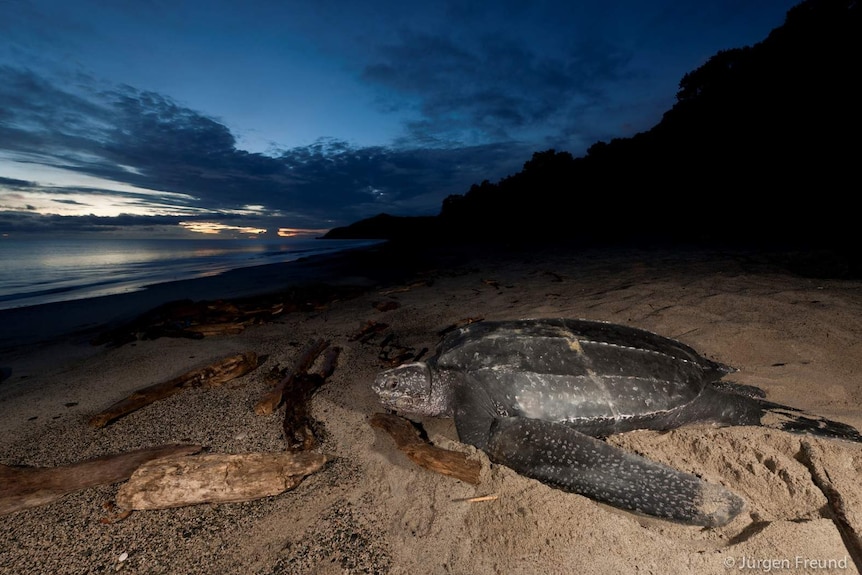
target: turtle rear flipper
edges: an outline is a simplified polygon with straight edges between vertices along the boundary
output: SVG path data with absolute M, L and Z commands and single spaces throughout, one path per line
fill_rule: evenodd
M 744 502 L 739 496 L 720 486 L 707 483 L 695 476 L 627 452 L 579 432 L 563 424 L 533 419 L 508 417 L 496 419 L 491 427 L 487 450 L 491 460 L 511 468 L 517 472 L 563 490 L 573 492 L 625 509 L 690 524 L 713 527 L 728 524 L 744 507 Z
M 810 435 L 834 439 L 840 439 L 862 443 L 862 434 L 853 426 L 808 413 L 802 410 L 760 399 L 762 400 L 755 400 L 762 413 L 760 424 L 764 426 L 794 433 Z

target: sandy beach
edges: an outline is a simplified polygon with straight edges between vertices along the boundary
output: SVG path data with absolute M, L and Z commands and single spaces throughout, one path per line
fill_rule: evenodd
M 611 443 L 733 490 L 746 500 L 746 510 L 724 528 L 704 529 L 628 513 L 523 477 L 459 442 L 451 420 L 420 419 L 433 444 L 467 453 L 482 463 L 481 484 L 472 485 L 415 466 L 386 434 L 368 425 L 370 416 L 382 410 L 369 386 L 381 367 L 381 343 L 434 352 L 440 330 L 467 318 L 498 319 L 564 317 L 604 320 L 645 329 L 682 341 L 708 357 L 739 369 L 726 379 L 764 389 L 768 399 L 862 428 L 862 281 L 802 277 L 777 261 L 749 253 L 710 251 L 521 249 L 491 254 L 467 253 L 452 247 L 432 256 L 398 253 L 398 263 L 375 252 L 244 270 L 133 294 L 0 312 L 0 464 L 54 467 L 102 455 L 169 443 L 199 443 L 215 454 L 283 450 L 282 412 L 260 417 L 252 408 L 270 387 L 264 376 L 274 366 L 289 367 L 309 340 L 324 338 L 343 349 L 334 373 L 314 397 L 310 407 L 328 464 L 293 490 L 257 501 L 138 512 L 119 522 L 103 522 L 120 484 L 86 489 L 50 504 L 14 513 L 0 521 L 0 573 L 250 573 L 264 575 L 312 573 L 474 574 L 745 573 L 858 573 L 862 540 L 862 445 L 801 436 L 766 428 L 693 426 L 667 432 L 638 431 L 608 438 Z M 195 340 L 164 338 L 112 347 L 88 344 L 103 322 L 116 324 L 170 299 L 242 297 L 300 281 L 358 287 L 352 295 L 312 310 L 283 314 L 275 321 L 247 327 L 242 333 Z M 221 387 L 190 389 L 137 411 L 100 430 L 89 427 L 87 419 L 132 392 L 228 355 L 249 350 L 269 357 L 260 368 Z M 353 338 L 370 319 L 389 326 L 368 338 Z M 489 501 L 465 501 L 484 494 L 498 496 Z M 385 312 L 374 306 L 381 301 L 395 302 Z

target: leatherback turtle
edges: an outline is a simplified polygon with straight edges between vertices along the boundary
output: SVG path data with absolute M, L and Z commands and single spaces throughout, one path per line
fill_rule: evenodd
M 491 460 L 548 484 L 625 509 L 695 525 L 718 526 L 728 523 L 745 507 L 741 497 L 722 487 L 610 445 L 600 439 L 612 434 L 637 429 L 667 430 L 698 421 L 725 425 L 767 425 L 791 431 L 862 441 L 855 428 L 764 400 L 760 389 L 719 381 L 734 369 L 703 357 L 688 345 L 647 331 L 603 322 L 568 319 L 538 319 L 475 323 L 450 332 L 442 339 L 435 356 L 426 362 L 409 363 L 381 372 L 372 386 L 384 406 L 397 412 L 431 416 L 454 416 L 459 439 L 485 451 Z

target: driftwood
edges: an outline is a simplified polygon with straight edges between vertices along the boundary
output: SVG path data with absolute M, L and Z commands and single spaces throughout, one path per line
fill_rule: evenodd
M 136 391 L 126 398 L 112 405 L 107 409 L 91 418 L 89 422 L 92 427 L 100 428 L 125 415 L 161 399 L 171 396 L 185 388 L 198 387 L 203 385 L 216 386 L 254 370 L 258 365 L 258 356 L 253 352 L 246 352 L 225 358 L 203 368 L 190 371 L 170 380 L 146 387 Z
M 360 330 L 349 338 L 349 341 L 355 341 L 359 340 L 363 343 L 367 343 L 374 335 L 387 329 L 389 325 L 385 323 L 368 320 Z
M 183 331 L 193 334 L 199 334 L 204 337 L 214 336 L 212 335 L 238 334 L 245 330 L 245 326 L 243 323 L 233 322 L 225 322 L 227 323 L 204 324 L 196 325 L 186 328 Z
M 202 447 L 194 445 L 171 445 L 150 448 L 92 459 L 77 463 L 53 468 L 0 466 L 0 515 L 46 504 L 61 498 L 65 495 L 89 487 L 112 484 L 127 479 L 138 467 L 149 461 L 169 456 L 181 456 L 199 452 Z
M 261 399 L 256 405 L 254 409 L 258 415 L 268 415 L 274 412 L 281 403 L 285 389 L 293 384 L 294 380 L 301 374 L 305 373 L 309 367 L 313 364 L 318 355 L 329 345 L 327 341 L 323 340 L 319 340 L 309 343 L 301 354 L 294 367 L 289 373 L 276 384 L 274 388 Z
M 409 421 L 403 418 L 390 414 L 377 413 L 372 416 L 370 424 L 389 433 L 395 441 L 397 447 L 415 463 L 429 470 L 456 478 L 471 484 L 479 484 L 481 465 L 478 461 L 468 459 L 466 454 L 447 450 L 431 445 L 420 438 L 417 431 Z
M 298 453 L 282 452 L 278 453 L 251 453 L 234 455 L 222 454 L 207 454 L 188 457 L 173 457 L 151 462 L 140 466 L 118 492 L 117 506 L 127 509 L 163 509 L 205 503 L 223 503 L 248 501 L 278 494 L 297 486 L 305 476 L 321 469 L 327 460 L 326 456 L 317 453 L 305 452 Z
M 400 303 L 396 301 L 392 300 L 385 300 L 383 301 L 379 301 L 372 304 L 375 309 L 382 312 L 389 311 L 400 308 Z
M 323 383 L 323 378 L 318 374 L 302 373 L 295 378 L 292 385 L 286 391 L 287 397 L 285 401 L 286 408 L 283 424 L 284 435 L 288 451 L 305 451 L 315 447 L 317 440 L 311 428 L 311 423 L 309 419 L 307 404 L 313 394 Z
M 380 351 L 378 355 L 378 359 L 382 367 L 393 367 L 409 361 L 420 361 L 423 356 L 430 350 L 424 346 L 419 352 L 415 352 L 415 348 L 404 346 L 399 343 L 393 333 L 389 333 L 383 340 L 380 345 Z
M 285 389 L 285 402 L 286 406 L 283 426 L 285 439 L 288 451 L 302 451 L 312 449 L 318 442 L 312 430 L 312 422 L 308 412 L 308 403 L 316 391 L 334 371 L 340 350 L 337 346 L 326 350 L 323 366 L 320 373 L 304 373 L 297 376 L 289 387 Z
M 422 356 L 428 352 L 428 347 L 424 348 L 415 354 L 414 348 L 401 345 L 397 342 L 395 334 L 389 333 L 380 344 L 380 351 L 378 355 L 378 359 L 382 367 L 393 367 L 409 361 L 419 361 Z
M 413 360 L 416 356 L 413 348 L 405 347 L 395 344 L 391 344 L 385 347 L 381 347 L 381 351 L 378 355 L 378 359 L 382 367 L 394 367 L 403 363 Z
M 154 339 L 162 337 L 174 337 L 199 339 L 205 336 L 229 333 L 250 325 L 271 321 L 283 314 L 299 311 L 322 309 L 332 302 L 356 296 L 363 291 L 357 286 L 333 286 L 314 284 L 295 287 L 283 292 L 226 301 L 201 301 L 181 300 L 167 303 L 148 311 L 131 321 L 99 335 L 91 342 L 96 345 L 106 344 L 117 346 L 141 339 Z
M 432 281 L 426 279 L 417 281 L 405 286 L 390 289 L 378 292 L 381 295 L 391 295 L 397 293 L 403 293 L 411 290 L 415 288 L 429 286 L 432 284 Z

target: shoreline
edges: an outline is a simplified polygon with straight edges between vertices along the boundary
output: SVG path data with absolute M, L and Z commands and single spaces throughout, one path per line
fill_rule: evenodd
M 286 262 L 236 268 L 211 276 L 149 284 L 132 292 L 45 303 L 0 310 L 0 356 L 21 347 L 90 334 L 97 330 L 128 321 L 167 302 L 186 299 L 194 301 L 245 298 L 270 294 L 301 285 L 324 284 L 343 286 L 370 287 L 376 283 L 400 281 L 423 267 L 458 266 L 472 260 L 481 261 L 483 253 L 494 259 L 531 250 L 530 244 L 511 248 L 477 244 L 433 246 L 387 241 L 375 245 L 358 247 L 337 252 L 311 255 Z M 681 247 L 679 257 L 695 254 L 743 261 L 758 269 L 776 269 L 792 275 L 823 275 L 828 279 L 837 270 L 836 279 L 840 279 L 846 264 L 827 252 L 826 258 L 817 250 L 783 250 L 752 256 L 749 250 L 736 248 Z M 636 254 L 643 259 L 668 259 L 669 249 L 662 247 L 633 248 L 626 246 L 600 248 L 563 246 L 558 248 L 537 244 L 540 252 L 557 253 L 573 252 L 575 259 L 603 258 L 618 259 L 626 254 Z
M 363 273 L 361 261 L 372 258 L 383 249 L 381 244 L 350 249 L 331 254 L 319 254 L 300 258 L 292 261 L 237 268 L 212 276 L 150 284 L 132 292 L 40 304 L 0 310 L 0 355 L 25 346 L 48 343 L 61 338 L 80 338 L 101 329 L 128 321 L 147 311 L 170 301 L 190 299 L 195 301 L 252 297 L 276 292 L 300 285 L 317 283 L 365 285 L 370 287 L 375 281 L 374 274 Z
M 105 240 L 94 239 L 60 240 L 31 239 L 11 240 L 0 238 L 0 258 L 6 265 L 0 272 L 0 311 L 9 309 L 134 292 L 151 285 L 215 276 L 235 269 L 285 263 L 319 255 L 327 255 L 374 245 L 382 240 L 322 240 L 318 238 L 285 238 L 284 242 L 220 239 L 187 239 L 181 240 L 157 238 L 146 240 L 135 239 Z

